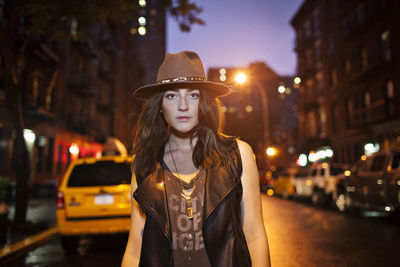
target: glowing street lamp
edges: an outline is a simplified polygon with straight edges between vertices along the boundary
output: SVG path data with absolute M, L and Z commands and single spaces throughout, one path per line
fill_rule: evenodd
M 275 148 L 271 147 L 269 147 L 266 149 L 266 153 L 268 156 L 272 156 L 276 155 L 276 151 L 277 152 Z
M 236 82 L 240 84 L 244 84 L 245 83 L 247 79 L 247 75 L 245 73 L 241 72 L 240 72 L 236 74 L 235 78 Z

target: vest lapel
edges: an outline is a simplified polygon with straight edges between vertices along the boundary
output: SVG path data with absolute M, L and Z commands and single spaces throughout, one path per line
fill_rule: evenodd
M 142 180 L 134 194 L 134 197 L 145 212 L 146 212 L 147 216 L 151 216 L 159 225 L 167 239 L 171 242 L 170 229 L 168 211 L 167 201 L 164 181 L 163 176 L 163 170 L 159 164 L 158 164 L 155 171 L 144 179 Z
M 205 193 L 204 214 L 203 213 L 204 218 L 203 222 L 205 223 L 207 219 L 216 208 L 226 197 L 236 186 L 240 182 L 240 178 L 236 177 L 237 176 L 230 174 L 225 168 L 221 167 L 216 169 L 217 168 L 208 169 L 206 177 Z

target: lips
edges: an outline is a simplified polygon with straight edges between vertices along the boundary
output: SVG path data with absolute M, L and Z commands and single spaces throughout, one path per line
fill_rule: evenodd
M 181 122 L 185 122 L 189 120 L 191 118 L 187 116 L 180 116 L 176 118 L 178 119 L 177 120 Z

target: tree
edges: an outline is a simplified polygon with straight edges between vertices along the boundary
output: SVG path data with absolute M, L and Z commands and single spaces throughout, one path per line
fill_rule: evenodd
M 91 25 L 98 23 L 124 23 L 137 20 L 136 13 L 138 9 L 137 1 L 129 0 L 66 0 L 62 1 L 46 0 L 5 0 L 5 11 L 6 23 L 0 23 L 0 55 L 1 73 L 6 91 L 6 103 L 14 124 L 15 136 L 13 154 L 17 185 L 16 198 L 16 210 L 14 218 L 15 223 L 25 223 L 28 197 L 28 181 L 30 173 L 30 165 L 28 153 L 24 138 L 24 120 L 22 106 L 22 95 L 24 83 L 26 79 L 26 69 L 29 59 L 26 54 L 26 49 L 36 38 L 43 37 L 59 40 L 68 40 L 72 38 L 76 40 L 84 40 L 87 32 Z M 205 24 L 198 16 L 203 10 L 188 0 L 159 0 L 159 4 L 167 10 L 177 21 L 182 31 L 190 31 L 192 24 Z M 78 32 L 71 33 L 70 28 L 71 22 L 79 25 Z

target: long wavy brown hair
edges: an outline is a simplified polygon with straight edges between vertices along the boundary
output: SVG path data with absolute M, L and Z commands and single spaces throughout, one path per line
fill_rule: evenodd
M 168 125 L 161 111 L 164 92 L 160 92 L 153 95 L 148 101 L 143 108 L 139 118 L 139 126 L 136 133 L 133 151 L 135 157 L 132 168 L 137 177 L 144 177 L 150 174 L 155 168 L 157 163 L 163 159 L 164 153 L 164 149 L 169 137 L 169 132 Z M 219 99 L 213 97 L 204 90 L 200 90 L 199 115 L 199 122 L 192 134 L 191 138 L 197 135 L 198 139 L 192 157 L 193 162 L 196 167 L 204 166 L 209 168 L 216 167 L 227 162 L 229 153 L 229 148 L 226 144 L 228 140 L 232 140 L 232 137 L 223 134 L 222 130 L 224 118 Z

